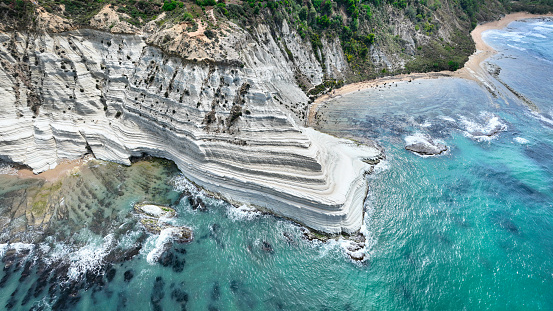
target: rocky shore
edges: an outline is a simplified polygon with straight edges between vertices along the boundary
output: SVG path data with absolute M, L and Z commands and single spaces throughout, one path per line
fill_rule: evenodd
M 367 189 L 363 175 L 372 167 L 362 160 L 378 157 L 379 151 L 302 127 L 308 99 L 298 86 L 289 66 L 274 41 L 257 41 L 236 29 L 228 39 L 243 47 L 239 55 L 225 43 L 221 43 L 231 61 L 221 62 L 215 57 L 202 60 L 170 56 L 150 44 L 154 37 L 114 34 L 91 30 L 76 30 L 57 34 L 0 33 L 0 93 L 2 97 L 0 129 L 0 153 L 4 159 L 30 167 L 36 173 L 51 169 L 65 159 L 77 159 L 88 153 L 99 159 L 129 164 L 132 157 L 150 155 L 172 160 L 192 182 L 233 202 L 244 202 L 295 220 L 309 227 L 328 233 L 356 232 L 362 223 L 362 205 Z M 289 49 L 301 49 L 296 33 L 289 31 Z M 269 30 L 259 27 L 257 34 L 262 37 Z M 312 62 L 311 56 L 306 54 L 305 63 Z M 322 70 L 314 64 L 319 73 L 313 77 L 321 76 Z

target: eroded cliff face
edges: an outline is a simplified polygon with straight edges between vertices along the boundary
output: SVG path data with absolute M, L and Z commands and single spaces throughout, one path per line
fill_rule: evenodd
M 4 159 L 30 166 L 36 173 L 55 167 L 59 160 L 79 158 L 88 152 L 101 159 L 130 164 L 129 158 L 146 154 L 173 160 L 191 181 L 234 202 L 245 202 L 296 220 L 312 228 L 329 233 L 354 232 L 361 226 L 366 188 L 364 174 L 371 168 L 364 160 L 378 158 L 381 154 L 376 148 L 364 147 L 302 127 L 306 114 L 308 98 L 298 86 L 298 78 L 313 85 L 320 84 L 324 75 L 339 75 L 346 64 L 338 52 L 327 59 L 326 74 L 309 47 L 302 43 L 294 32 L 283 29 L 281 40 L 275 40 L 267 27 L 260 25 L 254 31 L 246 32 L 229 25 L 217 40 L 176 30 L 155 33 L 148 36 L 115 34 L 93 30 L 75 30 L 57 34 L 8 32 L 0 33 L 0 154 Z M 327 42 L 324 49 L 338 51 L 337 42 Z M 286 48 L 294 54 L 289 58 Z M 162 52 L 156 45 L 165 47 Z

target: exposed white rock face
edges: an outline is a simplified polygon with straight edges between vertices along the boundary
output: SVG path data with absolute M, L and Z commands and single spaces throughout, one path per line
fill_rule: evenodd
M 305 106 L 308 100 L 296 84 L 294 76 L 281 53 L 267 51 L 254 44 L 242 51 L 241 60 L 246 66 L 229 62 L 200 61 L 196 62 L 166 55 L 157 48 L 147 45 L 142 37 L 134 35 L 116 35 L 90 30 L 81 30 L 53 35 L 0 33 L 0 155 L 9 160 L 30 166 L 36 173 L 55 167 L 60 160 L 78 158 L 89 152 L 101 159 L 130 164 L 129 157 L 146 154 L 173 160 L 191 181 L 232 201 L 249 203 L 300 222 L 312 228 L 329 233 L 354 232 L 360 228 L 363 212 L 362 208 L 367 189 L 364 174 L 371 167 L 361 160 L 379 157 L 379 151 L 298 126 L 298 115 L 284 108 Z M 265 45 L 277 47 L 273 40 Z M 321 78 L 313 75 L 315 84 Z

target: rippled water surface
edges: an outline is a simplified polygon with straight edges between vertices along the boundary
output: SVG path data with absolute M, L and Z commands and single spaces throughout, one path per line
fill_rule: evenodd
M 286 220 L 236 207 L 210 197 L 186 182 L 171 163 L 162 160 L 140 161 L 129 167 L 93 161 L 61 183 L 48 184 L 38 180 L 24 180 L 0 174 L 0 209 L 2 270 L 0 274 L 0 307 L 13 310 L 402 310 L 502 309 L 553 310 L 553 129 L 551 124 L 553 55 L 553 21 L 536 20 L 512 23 L 508 29 L 488 32 L 485 37 L 500 53 L 490 61 L 502 68 L 498 78 L 539 107 L 537 114 L 510 94 L 494 97 L 474 82 L 457 79 L 421 80 L 357 92 L 334 100 L 319 110 L 320 126 L 330 133 L 360 140 L 373 139 L 385 148 L 387 158 L 369 178 L 370 190 L 366 205 L 367 217 L 368 261 L 354 264 L 343 251 L 343 241 L 315 242 L 304 240 L 300 227 Z M 174 244 L 155 262 L 147 258 L 162 242 L 162 238 L 145 232 L 132 209 L 133 202 L 150 201 L 173 206 L 179 215 L 170 223 L 192 227 L 196 236 L 191 244 Z M 421 157 L 404 149 L 405 143 L 414 137 L 427 137 L 449 146 L 446 154 L 436 157 Z M 207 211 L 192 210 L 191 203 L 199 198 L 206 204 Z

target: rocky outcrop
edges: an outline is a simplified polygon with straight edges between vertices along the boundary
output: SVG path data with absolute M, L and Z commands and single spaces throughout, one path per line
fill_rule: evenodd
M 446 145 L 442 143 L 434 141 L 433 139 L 427 136 L 419 134 L 420 135 L 414 135 L 406 137 L 406 144 L 405 149 L 420 155 L 427 156 L 434 156 L 439 155 L 445 153 L 448 149 Z
M 47 32 L 56 33 L 70 30 L 74 28 L 71 21 L 54 14 L 47 12 L 43 7 L 38 7 L 36 10 L 36 18 L 37 28 Z
M 134 35 L 117 35 L 91 30 L 78 30 L 55 35 L 43 34 L 0 33 L 0 155 L 14 162 L 26 165 L 39 172 L 55 167 L 59 160 L 78 158 L 89 152 L 100 159 L 130 164 L 130 157 L 147 154 L 172 160 L 191 181 L 234 202 L 246 202 L 285 217 L 291 218 L 317 230 L 332 233 L 357 231 L 362 223 L 363 205 L 367 189 L 364 174 L 371 166 L 362 160 L 378 157 L 378 150 L 333 137 L 302 126 L 308 99 L 296 83 L 293 64 L 305 64 L 302 70 L 314 85 L 321 81 L 322 71 L 309 53 L 287 61 L 280 44 L 267 34 L 266 41 L 260 40 L 266 32 L 261 25 L 254 35 L 238 31 L 220 43 L 228 61 L 221 61 L 208 52 L 203 60 L 188 58 L 185 48 L 170 55 L 147 43 L 143 37 Z M 284 40 L 288 49 L 296 49 L 293 36 Z
M 193 239 L 193 230 L 184 226 L 174 226 L 164 221 L 176 216 L 176 211 L 169 207 L 147 203 L 134 204 L 134 210 L 141 218 L 140 222 L 149 233 L 160 235 L 163 231 L 168 238 L 167 242 L 175 241 L 179 243 L 190 243 Z
M 137 27 L 124 20 L 125 19 L 130 19 L 129 15 L 122 13 L 118 13 L 116 10 L 117 8 L 110 5 L 106 5 L 97 13 L 90 21 L 90 26 L 100 30 L 107 31 L 113 33 L 119 33 L 134 34 L 140 31 Z
M 176 216 L 176 213 L 174 209 L 169 207 L 154 204 L 146 203 L 142 203 L 140 204 L 135 204 L 134 207 L 135 212 L 146 217 L 163 218 L 171 218 Z

